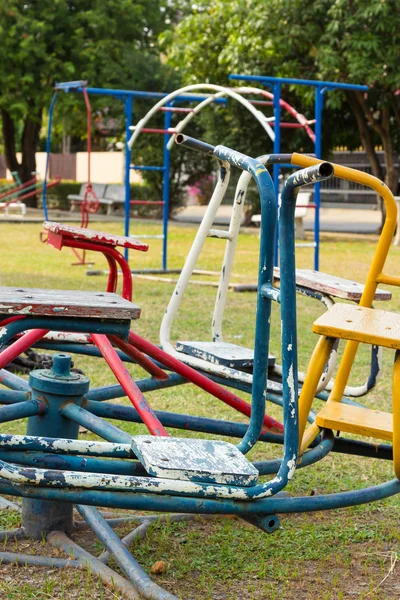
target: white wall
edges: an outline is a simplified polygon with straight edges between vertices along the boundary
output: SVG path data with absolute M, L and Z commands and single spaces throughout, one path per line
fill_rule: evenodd
M 91 181 L 97 183 L 123 183 L 124 163 L 124 156 L 123 152 L 91 152 Z M 76 156 L 76 181 L 83 182 L 87 181 L 88 165 L 88 156 L 86 152 L 78 152 Z M 44 179 L 46 160 L 46 153 L 39 151 L 36 155 L 36 166 L 40 179 Z M 139 184 L 142 180 L 140 173 L 130 170 L 130 182 Z M 12 180 L 11 173 L 7 170 L 7 179 Z M 21 160 L 21 156 L 18 152 L 17 157 L 19 162 Z

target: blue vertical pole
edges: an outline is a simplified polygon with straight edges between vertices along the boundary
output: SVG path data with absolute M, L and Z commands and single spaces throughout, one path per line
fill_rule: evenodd
M 279 154 L 281 150 L 281 108 L 280 103 L 281 87 L 280 83 L 274 83 L 273 88 L 273 105 L 275 121 L 274 134 L 275 132 L 274 149 L 274 154 Z M 273 179 L 275 190 L 277 206 L 278 205 L 279 191 L 279 186 L 280 164 L 273 164 Z M 279 260 L 279 231 L 276 227 L 274 258 L 274 266 L 278 266 Z
M 52 123 L 54 107 L 57 97 L 57 92 L 55 92 L 52 99 L 49 110 L 48 119 L 48 127 L 46 143 L 46 159 L 45 174 L 43 183 L 42 196 L 42 201 L 44 213 L 45 220 L 48 220 L 47 199 L 47 181 L 49 170 L 49 162 L 51 146 L 51 139 Z
M 124 214 L 125 212 L 124 231 L 124 235 L 129 238 L 130 222 L 130 175 L 131 155 L 131 151 L 128 145 L 128 141 L 130 137 L 130 130 L 129 128 L 132 124 L 133 102 L 133 98 L 129 95 L 124 98 L 125 128 L 125 171 L 124 175 L 125 195 Z M 128 260 L 129 253 L 128 248 L 125 248 L 124 253 L 125 259 Z
M 319 86 L 315 90 L 315 140 L 314 144 L 316 157 L 321 159 L 322 151 L 322 123 L 323 101 L 323 96 L 327 88 L 323 88 Z M 320 187 L 321 183 L 317 182 L 314 187 L 314 202 L 316 206 L 315 213 L 314 236 L 315 247 L 314 252 L 314 270 L 319 271 L 319 252 L 320 230 L 320 200 L 321 196 Z
M 167 256 L 168 234 L 169 201 L 170 199 L 170 152 L 167 145 L 171 135 L 164 134 L 164 140 L 163 163 L 164 168 L 163 175 L 163 232 L 162 267 L 163 271 L 167 271 Z M 164 114 L 164 129 L 167 130 L 170 128 L 172 119 L 172 112 L 167 110 Z M 171 106 L 171 104 L 167 102 L 166 106 Z

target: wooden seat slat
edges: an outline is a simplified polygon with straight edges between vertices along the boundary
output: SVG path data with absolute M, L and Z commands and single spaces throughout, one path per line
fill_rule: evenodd
M 336 338 L 351 340 L 396 349 L 400 349 L 400 315 L 387 311 L 362 307 L 350 304 L 338 303 L 333 306 L 316 320 L 313 326 L 313 331 L 318 334 Z
M 345 279 L 318 271 L 303 269 L 296 269 L 296 284 L 300 286 L 338 298 L 356 302 L 359 302 L 365 286 L 355 281 Z M 375 292 L 374 300 L 378 301 L 389 301 L 392 296 L 391 292 L 379 289 Z M 274 267 L 274 276 L 278 281 L 280 278 L 280 271 L 278 267 Z
M 392 414 L 376 410 L 349 405 L 338 402 L 328 402 L 318 414 L 316 418 L 316 424 L 320 427 L 342 432 L 380 439 L 388 441 L 392 441 L 393 437 L 393 419 Z
M 114 293 L 102 292 L 85 292 L 74 290 L 50 290 L 31 288 L 0 287 L 0 314 L 10 316 L 15 315 L 92 318 L 99 319 L 128 320 L 139 319 L 141 310 L 138 306 Z

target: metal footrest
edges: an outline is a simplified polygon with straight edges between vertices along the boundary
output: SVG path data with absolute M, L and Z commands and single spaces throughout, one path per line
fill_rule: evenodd
M 196 357 L 211 363 L 237 369 L 244 369 L 253 370 L 254 351 L 250 349 L 234 344 L 226 342 L 214 342 L 178 341 L 176 345 L 176 350 L 185 354 Z M 268 366 L 273 367 L 275 363 L 275 357 L 269 354 Z
M 234 445 L 227 442 L 185 438 L 163 437 L 157 437 L 144 435 L 132 437 L 132 449 L 150 475 L 162 478 L 189 481 L 194 481 L 248 487 L 256 484 L 259 474 L 257 470 Z

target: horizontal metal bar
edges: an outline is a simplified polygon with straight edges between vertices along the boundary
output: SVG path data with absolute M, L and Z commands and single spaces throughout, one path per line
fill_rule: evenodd
M 6 406 L 0 407 L 0 423 L 3 423 L 41 414 L 43 414 L 47 411 L 47 407 L 44 403 L 37 400 L 26 400 L 28 401 L 13 404 Z
M 207 235 L 207 237 L 231 240 L 232 239 L 232 235 L 228 231 L 224 230 L 210 229 Z
M 113 425 L 108 423 L 102 419 L 100 419 L 86 410 L 76 405 L 70 403 L 63 406 L 60 411 L 62 415 L 83 426 L 108 441 L 119 443 L 131 443 L 132 436 Z
M 65 455 L 75 455 L 117 458 L 134 458 L 130 443 L 114 443 L 97 441 L 79 440 L 33 436 L 6 434 L 0 434 L 0 450 L 22 450 L 26 452 L 33 451 L 52 453 L 61 453 Z
M 67 559 L 33 555 L 29 554 L 14 553 L 8 552 L 0 552 L 0 564 L 11 564 L 23 567 L 27 565 L 39 567 L 38 566 L 50 568 L 68 568 L 72 567 L 84 570 L 85 566 L 77 561 L 71 559 Z
M 13 404 L 19 402 L 24 402 L 30 399 L 30 392 L 26 392 L 15 390 L 8 390 L 0 389 L 0 404 L 6 405 Z
M 85 457 L 39 452 L 26 452 L 22 450 L 14 451 L 0 451 L 0 460 L 8 461 L 16 464 L 52 470 L 65 470 L 100 473 L 108 473 L 122 475 L 138 475 L 145 476 L 146 472 L 140 462 L 133 460 L 107 459 L 101 458 Z
M 187 136 L 181 133 L 178 133 L 175 138 L 175 144 L 182 145 L 194 150 L 204 153 L 209 154 L 213 154 L 216 146 L 213 146 L 200 140 Z
M 337 82 L 312 80 L 304 79 L 271 77 L 267 76 L 249 75 L 232 74 L 228 76 L 229 80 L 253 81 L 257 81 L 261 83 L 280 84 L 290 84 L 310 86 L 319 88 L 324 87 L 332 89 L 344 89 L 351 90 L 368 91 L 370 88 L 366 85 L 352 84 Z
M 14 390 L 29 392 L 32 391 L 27 381 L 16 375 L 10 372 L 5 369 L 0 369 L 0 384 L 4 385 L 4 386 Z
M 263 298 L 270 299 L 279 303 L 280 303 L 280 290 L 276 288 L 269 284 L 265 284 L 261 286 L 260 293 Z
M 164 411 L 155 411 L 156 415 L 165 427 L 168 427 L 190 431 L 194 431 L 217 435 L 241 438 L 245 435 L 248 425 L 244 423 L 238 423 L 203 417 L 199 417 L 186 414 L 175 413 Z M 86 407 L 92 414 L 103 418 L 121 420 L 138 423 L 142 422 L 137 412 L 133 407 L 93 401 L 88 401 Z M 282 435 L 273 433 L 265 432 L 260 434 L 259 440 L 265 442 L 282 444 Z
M 74 488 L 59 489 L 50 487 L 42 488 L 29 485 L 17 485 L 0 478 L 0 492 L 5 495 L 36 498 L 42 500 L 51 500 L 115 508 L 131 509 L 141 511 L 186 512 L 204 514 L 248 514 L 301 513 L 342 508 L 359 505 L 384 499 L 400 493 L 400 481 L 396 479 L 374 486 L 362 489 L 323 495 L 288 497 L 274 497 L 251 501 L 236 501 L 228 499 L 220 500 L 201 498 L 201 502 L 196 498 L 163 496 L 146 493 L 141 494 L 133 493 L 129 490 L 122 492 L 103 490 L 78 490 Z
M 143 171 L 164 171 L 165 169 L 165 167 L 161 166 L 140 166 L 130 165 L 130 169 L 132 170 Z

